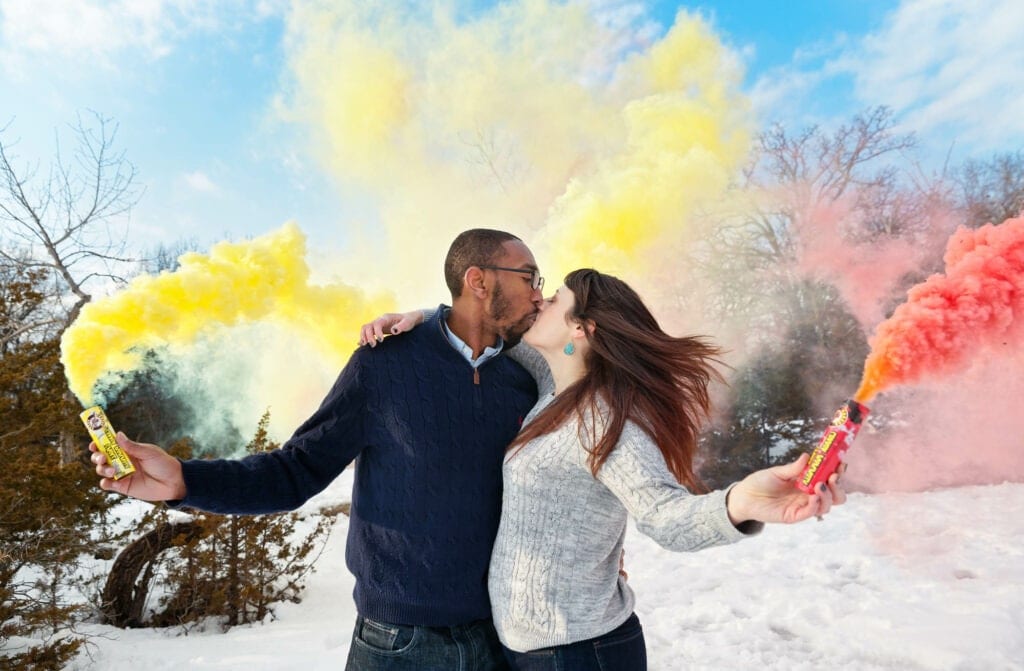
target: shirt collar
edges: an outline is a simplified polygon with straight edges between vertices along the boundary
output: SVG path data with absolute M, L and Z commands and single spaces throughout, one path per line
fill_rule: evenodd
M 441 316 L 440 320 L 442 329 L 448 340 L 455 349 L 462 354 L 473 367 L 477 368 L 488 360 L 500 354 L 504 346 L 504 340 L 499 336 L 496 345 L 492 347 L 486 347 L 481 355 L 473 360 L 473 350 L 460 338 L 447 327 L 447 319 L 450 309 L 447 309 Z

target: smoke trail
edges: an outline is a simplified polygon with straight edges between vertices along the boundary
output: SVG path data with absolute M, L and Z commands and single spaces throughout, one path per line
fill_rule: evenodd
M 945 257 L 945 274 L 934 276 L 909 290 L 907 302 L 900 306 L 891 317 L 880 325 L 873 336 L 862 383 L 855 397 L 865 401 L 893 385 L 913 383 L 927 376 L 940 375 L 965 368 L 971 362 L 970 356 L 982 348 L 1019 347 L 1023 329 L 1016 317 L 1024 308 L 1024 217 L 1007 220 L 998 226 L 990 224 L 975 230 L 961 228 L 949 240 Z
M 189 253 L 181 257 L 179 269 L 155 276 L 141 275 L 115 295 L 88 303 L 62 338 L 61 357 L 71 390 L 85 406 L 93 402 L 94 385 L 107 373 L 135 370 L 141 363 L 141 355 L 146 348 L 174 347 L 193 348 L 197 341 L 226 328 L 261 321 L 279 324 L 302 336 L 306 343 L 337 366 L 353 347 L 357 327 L 389 301 L 380 297 L 368 299 L 358 290 L 342 285 L 310 285 L 304 237 L 296 225 L 289 224 L 277 231 L 244 243 L 219 243 L 207 254 Z
M 291 86 L 280 101 L 285 117 L 307 124 L 327 166 L 346 189 L 354 185 L 375 197 L 379 224 L 354 267 L 371 258 L 386 259 L 393 268 L 436 268 L 446 245 L 459 230 L 479 225 L 509 229 L 530 243 L 549 280 L 583 264 L 618 273 L 638 284 L 674 266 L 679 256 L 669 251 L 687 240 L 688 219 L 702 201 L 720 196 L 748 149 L 748 104 L 741 94 L 738 61 L 701 19 L 682 13 L 664 37 L 655 40 L 650 25 L 584 3 L 512 2 L 464 18 L 442 5 L 419 12 L 402 4 L 358 1 L 296 4 L 287 24 Z M 389 286 L 405 300 L 426 301 L 425 289 L 441 285 L 421 272 L 388 275 Z M 371 278 L 370 267 L 359 274 Z

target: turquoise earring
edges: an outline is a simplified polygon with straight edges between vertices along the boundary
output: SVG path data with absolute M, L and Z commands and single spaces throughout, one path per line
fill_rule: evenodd
M 565 354 L 570 356 L 574 354 L 575 348 L 572 342 L 570 342 L 562 349 Z

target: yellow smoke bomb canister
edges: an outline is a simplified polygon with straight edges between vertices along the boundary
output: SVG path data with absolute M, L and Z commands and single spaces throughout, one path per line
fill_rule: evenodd
M 135 468 L 128 456 L 116 441 L 116 435 L 102 408 L 95 406 L 83 411 L 80 415 L 99 451 L 104 454 L 108 462 L 115 470 L 113 478 L 118 480 L 135 472 Z

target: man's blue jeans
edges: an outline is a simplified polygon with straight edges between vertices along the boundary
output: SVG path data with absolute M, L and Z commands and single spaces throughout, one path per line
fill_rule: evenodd
M 646 671 L 647 665 L 645 642 L 641 625 L 634 613 L 621 625 L 611 632 L 589 640 L 522 653 L 505 648 L 507 658 L 514 671 Z
M 482 620 L 464 625 L 445 627 L 407 626 L 374 621 L 361 617 L 357 618 L 345 671 L 508 671 L 508 666 L 491 620 Z

